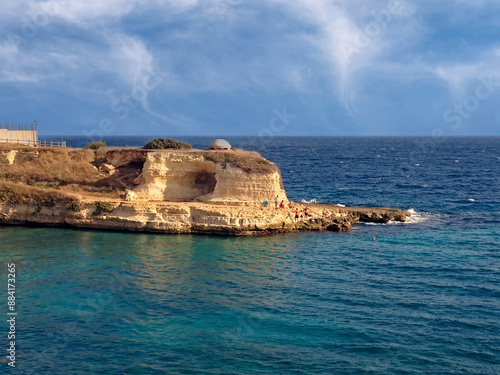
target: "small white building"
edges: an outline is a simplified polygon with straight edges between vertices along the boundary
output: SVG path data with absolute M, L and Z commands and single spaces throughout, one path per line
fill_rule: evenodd
M 37 125 L 0 125 L 0 143 L 13 143 L 32 146 L 36 145 L 38 142 L 38 138 Z

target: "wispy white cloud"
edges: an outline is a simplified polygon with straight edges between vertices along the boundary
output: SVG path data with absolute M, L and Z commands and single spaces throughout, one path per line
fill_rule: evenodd
M 139 12 L 150 9 L 161 8 L 165 8 L 173 12 L 177 12 L 186 10 L 198 4 L 198 0 L 108 0 L 104 1 L 98 0 L 88 0 L 84 2 L 77 0 L 48 0 L 46 1 L 34 1 L 30 2 L 29 13 L 33 14 L 45 12 L 53 17 L 74 23 L 85 23 L 102 18 L 115 18 L 124 16 L 129 14 L 136 9 Z
M 493 76 L 497 79 L 500 77 L 500 48 L 493 48 L 483 53 L 482 56 L 472 63 L 451 63 L 444 65 L 429 67 L 433 72 L 447 84 L 451 95 L 456 100 L 463 98 L 466 94 L 471 85 L 474 85 L 482 79 Z
M 294 16 L 307 22 L 317 28 L 318 32 L 313 35 L 304 35 L 320 52 L 324 60 L 330 63 L 333 81 L 337 88 L 339 98 L 348 110 L 352 110 L 352 102 L 356 95 L 354 90 L 358 82 L 359 73 L 368 68 L 372 69 L 374 64 L 379 63 L 381 58 L 390 53 L 403 33 L 407 36 L 412 36 L 408 29 L 408 20 L 414 12 L 414 8 L 409 2 L 403 1 L 390 2 L 382 1 L 372 1 L 367 8 L 366 2 L 355 1 L 300 0 L 292 5 L 283 3 Z

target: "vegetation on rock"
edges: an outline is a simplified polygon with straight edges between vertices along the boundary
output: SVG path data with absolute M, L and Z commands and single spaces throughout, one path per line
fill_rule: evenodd
M 277 171 L 278 169 L 275 164 L 269 161 L 256 152 L 242 151 L 229 151 L 223 152 L 219 151 L 215 152 L 210 151 L 203 153 L 204 159 L 213 162 L 217 164 L 221 164 L 224 169 L 229 165 L 233 167 L 241 169 L 248 173 L 271 173 Z
M 183 142 L 167 138 L 155 138 L 147 143 L 144 147 L 144 149 L 192 149 L 192 145 L 188 143 Z
M 86 145 L 84 148 L 89 149 L 95 150 L 106 147 L 106 143 L 103 141 L 95 141 Z
M 83 210 L 84 206 L 80 201 L 72 200 L 74 201 L 71 201 L 66 204 L 66 208 L 71 211 L 76 212 L 80 212 Z
M 113 205 L 112 205 L 108 203 L 100 202 L 101 201 L 97 202 L 96 203 L 96 209 L 92 214 L 92 215 L 97 216 L 102 215 L 102 213 L 109 213 L 113 211 L 114 209 Z
M 45 188 L 39 188 L 34 186 L 30 186 L 19 183 L 12 185 L 6 183 L 0 180 L 0 203 L 7 202 L 14 205 L 27 204 L 48 207 L 52 207 L 60 202 L 64 202 L 68 200 L 68 196 L 56 190 L 48 190 Z
M 38 183 L 44 184 L 51 183 L 59 183 L 60 185 L 73 184 L 91 185 L 102 178 L 99 172 L 90 162 L 88 153 L 82 150 L 76 151 L 72 151 L 69 149 L 33 149 L 22 150 L 16 157 L 16 162 L 10 165 L 3 163 L 0 172 L 0 179 L 3 179 L 15 182 L 24 182 L 34 186 L 39 186 Z

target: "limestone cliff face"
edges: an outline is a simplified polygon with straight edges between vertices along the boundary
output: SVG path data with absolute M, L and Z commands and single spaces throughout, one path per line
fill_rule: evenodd
M 218 166 L 216 175 L 217 183 L 213 193 L 208 196 L 204 200 L 209 202 L 226 201 L 256 202 L 260 204 L 266 200 L 272 203 L 277 195 L 280 200 L 287 200 L 286 193 L 282 185 L 280 172 L 276 171 L 267 173 L 248 173 L 240 169 L 229 166 L 225 168 Z
M 159 202 L 138 202 L 106 201 L 110 209 L 106 212 L 96 210 L 101 201 L 86 199 L 79 207 L 78 211 L 73 211 L 63 204 L 57 204 L 52 207 L 42 207 L 29 204 L 14 204 L 7 202 L 0 202 L 0 225 L 5 224 L 17 225 L 38 224 L 53 226 L 106 229 L 139 232 L 216 234 L 223 235 L 255 235 L 296 231 L 315 231 L 326 230 L 343 232 L 351 229 L 351 225 L 359 221 L 374 222 L 405 221 L 409 213 L 399 210 L 379 208 L 340 208 L 336 206 L 316 205 L 310 208 L 310 218 L 297 222 L 292 219 L 289 211 L 272 207 L 261 207 L 218 205 L 196 202 L 187 203 Z M 328 217 L 324 216 L 325 210 L 329 210 Z M 305 205 L 298 205 L 299 210 Z
M 140 185 L 134 190 L 138 198 L 159 201 L 199 201 L 212 203 L 233 204 L 254 203 L 262 204 L 264 200 L 272 201 L 277 196 L 286 201 L 286 193 L 282 186 L 280 173 L 277 168 L 268 171 L 248 172 L 225 163 L 218 163 L 206 159 L 204 154 L 191 151 L 159 151 L 147 153 L 145 162 L 140 180 Z
M 348 231 L 357 221 L 384 223 L 395 221 L 405 221 L 409 214 L 404 211 L 382 208 L 343 208 L 336 206 L 308 204 L 308 215 L 295 220 L 295 210 L 262 206 L 264 200 L 273 202 L 276 196 L 288 203 L 278 167 L 254 152 L 238 150 L 225 151 L 120 149 L 110 150 L 42 150 L 0 149 L 0 224 L 34 224 L 166 233 L 191 233 L 237 235 L 253 235 L 308 230 Z M 305 213 L 305 205 L 299 203 L 294 207 Z M 104 190 L 94 193 L 93 189 L 104 185 Z
M 7 150 L 3 151 L 0 151 L 0 164 L 8 164 L 10 165 L 14 163 L 16 156 L 17 155 L 19 151 L 15 150 Z
M 179 204 L 164 202 L 109 202 L 112 212 L 96 213 L 96 201 L 87 200 L 82 206 L 80 212 L 73 212 L 64 205 L 56 205 L 52 207 L 37 207 L 30 205 L 13 205 L 8 203 L 0 204 L 0 224 L 15 224 L 19 225 L 38 224 L 75 227 L 163 233 L 189 233 L 239 235 L 255 235 L 265 231 L 288 230 L 294 230 L 294 225 L 290 219 L 286 217 L 286 212 L 272 208 L 266 208 L 235 207 L 215 205 L 196 202 Z

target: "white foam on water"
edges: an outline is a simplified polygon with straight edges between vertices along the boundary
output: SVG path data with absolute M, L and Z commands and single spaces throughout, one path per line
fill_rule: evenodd
M 410 217 L 404 222 L 393 221 L 389 221 L 388 224 L 397 225 L 417 224 L 420 223 L 424 222 L 430 219 L 431 215 L 432 214 L 425 213 L 421 213 L 417 212 L 412 208 L 411 208 L 406 212 L 410 213 Z
M 301 203 L 318 203 L 318 200 L 314 198 L 310 200 L 303 199 L 302 198 Z
M 467 200 L 470 202 L 475 202 L 475 199 L 471 199 L 473 198 Z
M 361 224 L 369 226 L 374 226 L 395 225 L 402 225 L 417 224 L 425 222 L 431 219 L 431 217 L 436 216 L 435 214 L 425 213 L 419 213 L 417 212 L 412 208 L 406 211 L 412 215 L 404 222 L 396 221 L 389 221 L 386 223 L 376 223 L 364 222 L 359 224 Z
M 346 205 L 342 204 L 336 204 L 336 206 L 341 207 L 346 207 Z

